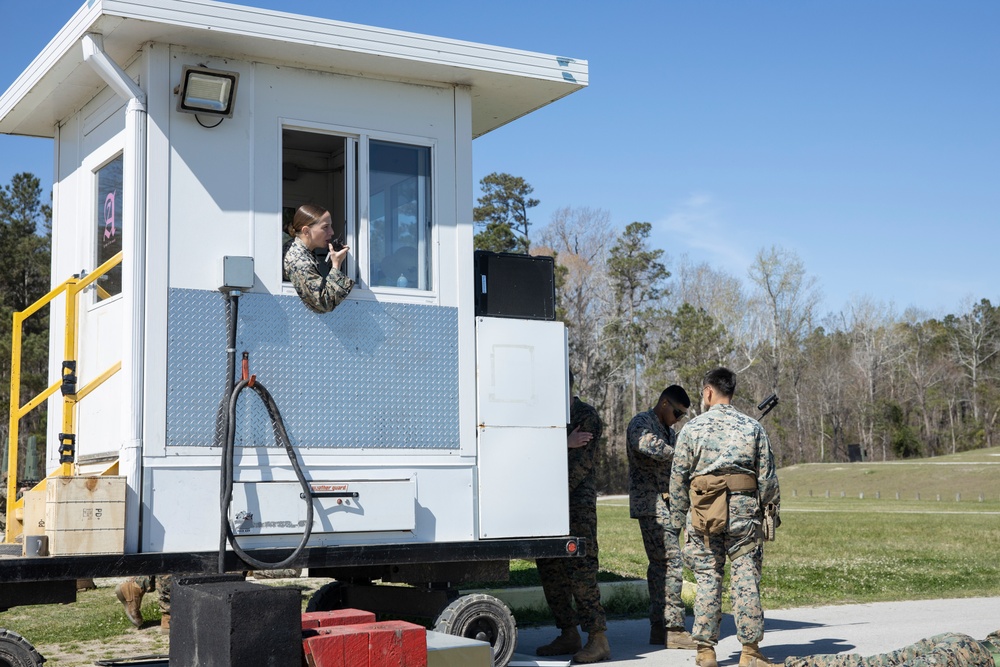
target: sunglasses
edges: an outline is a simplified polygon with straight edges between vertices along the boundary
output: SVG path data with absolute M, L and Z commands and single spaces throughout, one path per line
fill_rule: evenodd
M 675 419 L 680 419 L 685 415 L 687 411 L 678 407 L 671 405 L 673 413 Z

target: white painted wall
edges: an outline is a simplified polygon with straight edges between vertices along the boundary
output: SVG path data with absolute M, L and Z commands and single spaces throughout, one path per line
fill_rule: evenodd
M 96 170 L 123 150 L 125 138 L 125 103 L 109 89 L 105 89 L 73 116 L 62 123 L 57 136 L 53 209 L 52 282 L 55 286 L 75 274 L 92 272 L 97 266 Z M 123 337 L 122 296 L 98 302 L 93 289 L 88 289 L 78 297 L 77 377 L 79 389 L 121 359 Z M 121 395 L 123 379 L 119 372 L 84 399 L 77 407 L 77 457 L 118 451 L 121 443 Z M 64 357 L 65 298 L 59 297 L 51 308 L 50 377 L 59 378 Z M 63 400 L 59 393 L 49 400 L 47 470 L 58 467 L 58 434 L 62 429 Z M 129 69 L 128 74 L 134 77 L 141 64 L 135 61 Z M 127 236 L 133 232 L 126 227 L 122 232 Z
M 158 62 L 153 44 L 150 79 L 166 68 L 171 87 L 179 83 L 182 66 L 192 64 L 240 72 L 235 116 L 212 130 L 199 126 L 194 116 L 175 112 L 175 99 L 163 100 L 159 89 L 150 91 L 150 197 L 166 197 L 166 207 L 149 207 L 149 280 L 159 286 L 164 279 L 169 288 L 216 290 L 219 263 L 224 255 L 254 256 L 257 292 L 288 293 L 288 286 L 281 283 L 281 127 L 339 134 L 359 141 L 363 151 L 368 138 L 431 146 L 433 162 L 434 290 L 418 297 L 389 290 L 368 290 L 360 283 L 350 298 L 427 303 L 458 307 L 469 315 L 460 317 L 463 444 L 460 452 L 406 452 L 391 456 L 301 451 L 303 465 L 313 479 L 341 479 L 346 466 L 357 479 L 411 476 L 416 480 L 416 529 L 410 533 L 316 534 L 313 544 L 409 541 L 451 541 L 475 539 L 475 475 L 474 332 L 471 315 L 471 105 L 468 91 L 447 86 L 415 85 L 223 59 L 174 47 Z M 218 452 L 205 448 L 164 448 L 161 435 L 165 429 L 164 399 L 151 391 L 147 400 L 142 549 L 147 550 L 213 549 L 218 539 Z M 240 480 L 294 480 L 294 475 L 280 451 L 245 452 L 240 464 Z M 149 329 L 147 355 L 153 365 L 166 356 L 165 322 L 157 321 L 165 308 L 165 292 L 147 295 Z M 265 536 L 240 538 L 247 545 L 295 544 L 296 536 Z M 367 196 L 363 191 L 358 198 L 361 238 L 367 233 Z M 155 373 L 147 368 L 147 386 L 158 386 Z M 166 157 L 156 146 L 170 146 Z

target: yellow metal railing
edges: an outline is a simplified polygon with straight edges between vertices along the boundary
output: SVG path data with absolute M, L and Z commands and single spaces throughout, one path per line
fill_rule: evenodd
M 63 417 L 60 438 L 60 466 L 47 477 L 74 475 L 75 469 L 75 405 L 121 368 L 121 361 L 116 363 L 81 388 L 76 387 L 76 374 L 78 323 L 78 294 L 123 261 L 121 251 L 85 277 L 73 277 L 64 281 L 23 311 L 14 313 L 11 348 L 11 375 L 6 512 L 7 526 L 4 542 L 11 544 L 24 529 L 17 510 L 23 511 L 24 500 L 17 497 L 18 441 L 20 419 L 42 404 L 58 390 L 63 389 Z M 61 294 L 66 296 L 64 359 L 61 378 L 24 404 L 20 406 L 20 385 L 22 326 L 26 319 L 51 302 Z M 45 489 L 47 480 L 43 480 L 34 489 Z M 103 293 L 100 286 L 95 287 Z

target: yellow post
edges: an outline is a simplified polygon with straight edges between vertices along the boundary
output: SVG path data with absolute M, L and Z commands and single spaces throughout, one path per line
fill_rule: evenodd
M 75 437 L 75 425 L 76 385 L 78 378 L 76 364 L 77 343 L 76 339 L 77 319 L 77 296 L 80 290 L 79 279 L 74 279 L 67 280 L 64 349 L 64 358 L 62 372 L 64 383 L 68 378 L 72 380 L 73 388 L 72 393 L 64 394 L 63 403 L 63 415 L 61 433 L 68 437 Z M 61 462 L 58 474 L 62 476 L 73 476 L 73 462 L 62 461 L 64 453 L 63 442 L 59 442 L 59 449 Z
M 14 506 L 16 502 L 17 484 L 20 393 L 20 370 L 22 327 L 22 314 L 16 311 L 13 315 L 12 342 L 12 358 L 10 388 L 10 417 L 8 434 L 8 468 L 6 508 L 7 526 L 4 542 L 11 543 L 20 530 L 15 530 Z

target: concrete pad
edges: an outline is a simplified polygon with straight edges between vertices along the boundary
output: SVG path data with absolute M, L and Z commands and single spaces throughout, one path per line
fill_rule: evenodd
M 785 658 L 812 654 L 848 652 L 868 655 L 896 649 L 925 637 L 945 632 L 961 632 L 980 640 L 1000 627 L 1000 598 L 972 598 L 964 599 L 912 601 L 788 609 L 765 612 L 765 635 L 761 645 L 762 653 L 779 664 Z M 649 621 L 644 620 L 613 620 L 608 623 L 608 636 L 613 659 L 599 664 L 608 666 L 657 667 L 694 667 L 694 651 L 668 650 L 648 644 Z M 551 641 L 559 633 L 553 626 L 519 629 L 516 656 L 533 656 L 536 648 Z M 731 615 L 724 615 L 721 630 L 722 639 L 717 647 L 719 665 L 737 665 L 741 647 L 735 636 L 735 625 Z M 686 621 L 689 630 L 692 618 Z
M 448 634 L 431 631 L 427 631 L 426 635 L 427 651 L 427 667 L 492 667 L 493 663 L 492 649 L 488 643 Z

